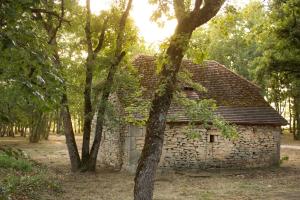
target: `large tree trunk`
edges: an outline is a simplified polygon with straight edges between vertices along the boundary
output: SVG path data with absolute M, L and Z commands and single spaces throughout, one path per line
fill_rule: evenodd
M 138 165 L 135 178 L 134 197 L 135 200 L 150 200 L 153 198 L 154 180 L 155 175 L 162 151 L 164 138 L 164 132 L 166 124 L 167 113 L 171 103 L 177 80 L 177 75 L 180 68 L 183 57 L 188 45 L 191 36 L 195 28 L 205 23 L 217 13 L 224 1 L 220 0 L 210 1 L 206 1 L 203 7 L 201 6 L 203 2 L 202 0 L 195 0 L 195 7 L 193 11 L 189 13 L 185 12 L 183 1 L 173 1 L 175 10 L 175 14 L 178 20 L 178 24 L 174 34 L 171 39 L 166 55 L 164 58 L 159 84 L 151 104 L 149 116 L 146 126 L 146 134 L 145 141 L 141 156 Z
M 184 50 L 182 47 L 178 46 L 178 42 L 177 38 L 185 37 L 184 42 L 185 43 L 181 42 L 182 45 L 186 46 L 190 38 L 191 34 L 183 35 L 179 28 L 177 28 L 177 32 L 174 36 L 167 51 L 166 59 L 168 60 L 168 63 L 164 64 L 161 76 L 159 85 L 160 89 L 156 92 L 150 109 L 150 113 L 149 118 L 147 122 L 146 129 L 146 134 L 144 147 L 139 161 L 136 173 L 135 182 L 134 195 L 134 199 L 139 200 L 145 200 L 152 199 L 153 195 L 154 183 L 154 179 L 157 167 L 161 156 L 164 138 L 164 133 L 166 122 L 166 118 L 168 110 L 170 106 L 174 91 L 176 86 L 177 74 L 180 67 L 183 56 Z

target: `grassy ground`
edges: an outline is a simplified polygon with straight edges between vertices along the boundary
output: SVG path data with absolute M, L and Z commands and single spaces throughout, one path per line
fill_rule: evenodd
M 45 196 L 49 195 L 53 196 L 61 192 L 61 187 L 58 181 L 57 182 L 54 174 L 47 170 L 47 168 L 42 165 L 37 163 L 29 158 L 20 150 L 15 148 L 7 147 L 0 146 L 0 200 L 38 200 L 41 195 Z
M 155 189 L 154 200 L 217 200 L 221 199 L 228 200 L 250 200 L 254 199 L 287 200 L 300 200 L 300 150 L 293 147 L 300 147 L 300 142 L 293 142 L 289 136 L 284 136 L 283 140 L 286 145 L 281 150 L 282 157 L 288 158 L 279 168 L 244 170 L 225 170 L 201 171 L 197 173 L 187 172 L 170 172 L 158 175 L 155 182 Z M 25 151 L 32 159 L 49 167 L 47 174 L 54 175 L 57 181 L 61 183 L 62 193 L 55 193 L 55 195 L 51 195 L 51 191 L 42 191 L 37 194 L 38 199 L 49 199 L 86 200 L 132 200 L 133 182 L 134 176 L 125 172 L 116 172 L 105 169 L 101 169 L 95 174 L 73 174 L 69 172 L 69 168 L 68 157 L 63 136 L 59 137 L 51 137 L 49 141 L 44 141 L 38 144 L 30 145 L 21 138 L 17 138 L 13 139 L 5 138 L 0 139 L 0 147 L 4 144 L 10 146 L 17 147 Z

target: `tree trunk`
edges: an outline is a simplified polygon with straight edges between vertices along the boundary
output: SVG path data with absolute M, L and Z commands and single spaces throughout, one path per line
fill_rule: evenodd
M 177 28 L 177 32 L 174 36 L 167 51 L 167 56 L 164 58 L 168 59 L 168 63 L 165 63 L 162 70 L 160 80 L 159 87 L 164 86 L 161 88 L 155 94 L 150 110 L 150 114 L 147 122 L 146 129 L 146 134 L 144 147 L 139 161 L 137 169 L 135 178 L 134 199 L 137 200 L 148 200 L 152 199 L 153 195 L 154 183 L 154 179 L 156 171 L 160 158 L 162 150 L 164 138 L 164 132 L 166 124 L 166 116 L 172 100 L 174 90 L 176 86 L 177 74 L 180 67 L 181 63 L 183 57 L 184 49 L 178 46 L 178 40 L 175 38 L 187 37 L 181 44 L 184 46 L 186 46 L 190 38 L 191 34 L 184 36 Z
M 184 4 L 182 1 L 173 1 L 176 15 L 178 22 L 175 32 L 171 39 L 169 46 L 163 60 L 162 70 L 160 75 L 158 88 L 155 93 L 154 98 L 151 104 L 149 116 L 146 126 L 146 134 L 144 146 L 141 155 L 136 172 L 134 191 L 134 200 L 153 200 L 154 179 L 156 171 L 162 151 L 164 138 L 164 132 L 166 125 L 167 112 L 170 106 L 174 91 L 176 87 L 177 76 L 184 54 L 187 49 L 190 38 L 195 28 L 205 23 L 217 13 L 224 1 L 220 0 L 208 1 L 202 6 L 203 1 L 199 0 L 195 0 L 195 7 L 193 11 L 189 13 L 185 13 Z
M 288 105 L 289 113 L 289 133 L 292 134 L 293 134 L 293 130 L 292 126 L 293 116 L 291 102 L 291 96 L 288 97 L 288 101 L 289 107 Z
M 71 164 L 71 168 L 72 172 L 75 172 L 79 170 L 81 164 L 79 155 L 75 138 L 74 132 L 73 130 L 71 116 L 69 111 L 67 95 L 65 94 L 63 94 L 62 99 L 62 112 L 64 128 L 67 146 L 69 154 L 69 156 Z
M 86 76 L 84 94 L 84 112 L 83 133 L 82 155 L 82 162 L 84 169 L 86 165 L 89 158 L 90 142 L 91 127 L 93 114 L 92 113 L 91 93 L 92 87 L 93 69 L 93 64 L 95 56 L 94 55 L 92 42 L 91 35 L 91 29 L 90 25 L 91 19 L 90 0 L 86 0 L 86 18 L 85 33 L 86 37 L 87 49 L 88 54 L 86 62 Z
M 119 29 L 117 35 L 116 44 L 116 48 L 114 53 L 114 57 L 111 63 L 111 65 L 106 79 L 103 88 L 101 98 L 99 102 L 99 104 L 97 108 L 97 115 L 95 135 L 92 147 L 90 153 L 87 167 L 88 167 L 87 171 L 95 171 L 97 158 L 98 153 L 102 136 L 103 127 L 104 123 L 106 109 L 107 107 L 107 103 L 111 90 L 114 81 L 114 77 L 118 67 L 125 55 L 125 53 L 122 49 L 123 44 L 125 27 L 126 23 L 132 4 L 132 0 L 129 0 L 127 4 L 126 8 L 121 17 L 119 24 Z
M 300 140 L 300 95 L 297 95 L 294 100 L 294 105 L 295 115 L 295 119 L 294 138 L 296 140 Z
M 43 135 L 43 139 L 48 140 L 49 138 L 51 123 L 51 116 L 50 115 L 46 115 L 45 118 L 46 118 L 45 123 L 45 130 Z
M 63 111 L 61 110 L 62 108 L 58 110 L 57 115 L 56 129 L 56 133 L 57 135 L 61 135 L 63 132 L 62 124 L 63 118 L 63 113 L 62 113 Z
M 35 143 L 39 142 L 42 134 L 43 128 L 43 123 L 44 117 L 42 113 L 38 111 L 38 112 L 34 114 L 34 118 L 33 119 L 34 121 L 32 126 L 32 130 L 29 137 L 29 142 L 31 143 Z
M 0 137 L 3 137 L 4 135 L 5 126 L 3 125 L 1 125 L 0 128 Z
M 93 72 L 93 66 L 97 55 L 102 48 L 104 42 L 105 36 L 106 27 L 107 19 L 105 19 L 103 25 L 102 30 L 100 36 L 99 34 L 98 44 L 94 50 L 93 47 L 92 41 L 91 22 L 91 17 L 90 0 L 86 0 L 86 20 L 85 31 L 87 46 L 87 50 L 88 54 L 86 62 L 86 77 L 84 95 L 84 116 L 83 133 L 82 156 L 82 167 L 86 169 L 87 162 L 89 162 L 90 150 L 90 140 L 91 128 L 93 117 L 93 113 L 91 97 L 92 86 Z
M 78 115 L 78 130 L 77 130 L 79 134 L 82 132 L 81 127 L 81 117 L 82 116 Z
M 113 83 L 114 76 L 117 70 L 117 67 L 125 55 L 125 53 L 123 53 L 117 58 L 117 62 L 113 63 L 111 67 L 110 68 L 109 73 L 103 87 L 103 90 L 102 94 L 98 108 L 97 113 L 96 128 L 94 141 L 91 150 L 88 162 L 88 171 L 95 171 L 98 152 L 99 149 L 102 136 L 103 127 L 108 100 L 111 90 Z
M 91 127 L 93 115 L 91 99 L 92 79 L 92 64 L 93 60 L 88 55 L 86 66 L 86 77 L 84 95 L 84 115 L 83 134 L 82 154 L 82 164 L 85 165 L 89 158 L 90 143 L 90 139 Z

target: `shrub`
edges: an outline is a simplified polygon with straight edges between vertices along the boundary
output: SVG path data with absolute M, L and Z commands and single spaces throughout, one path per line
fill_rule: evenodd
M 44 166 L 37 164 L 30 160 L 24 155 L 22 151 L 14 149 L 5 149 L 1 148 L 0 151 L 0 177 L 3 179 L 0 179 L 0 200 L 25 199 L 30 199 L 32 200 L 39 199 L 39 193 L 47 191 L 48 192 L 54 192 L 58 193 L 62 191 L 59 184 Z
M 4 194 L 3 196 L 9 197 L 14 199 L 15 198 L 25 196 L 29 197 L 31 199 L 39 199 L 37 195 L 39 191 L 48 190 L 55 192 L 61 192 L 61 189 L 59 185 L 50 179 L 49 178 L 46 174 L 41 172 L 37 174 L 21 176 L 13 175 L 8 176 L 3 182 L 4 184 L 3 188 Z
M 8 169 L 11 168 L 17 170 L 25 171 L 27 172 L 32 171 L 32 167 L 33 167 L 32 163 L 28 160 L 20 158 L 18 159 L 12 156 L 10 156 L 5 153 L 0 153 L 0 168 L 4 168 Z
M 280 160 L 280 164 L 283 164 L 284 161 L 288 161 L 289 159 L 289 157 L 285 155 L 286 156 L 283 156 Z

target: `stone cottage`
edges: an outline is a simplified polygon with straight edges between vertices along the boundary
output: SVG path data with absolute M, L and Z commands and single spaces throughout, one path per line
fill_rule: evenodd
M 190 87 L 182 87 L 188 98 L 199 99 L 207 98 L 216 100 L 218 107 L 215 114 L 221 115 L 224 119 L 236 126 L 239 134 L 238 138 L 234 140 L 224 138 L 215 127 L 205 128 L 200 123 L 196 125 L 195 130 L 199 133 L 199 137 L 193 139 L 187 136 L 186 132 L 189 120 L 183 113 L 183 108 L 172 105 L 169 111 L 163 150 L 159 166 L 163 169 L 181 169 L 185 168 L 189 169 L 208 168 L 240 168 L 265 167 L 278 164 L 280 157 L 280 142 L 281 126 L 287 124 L 286 120 L 279 115 L 264 99 L 262 95 L 259 87 L 233 72 L 215 61 L 205 61 L 202 66 L 195 64 L 185 59 L 182 64 L 182 69 L 188 70 L 192 75 L 192 80 L 204 86 L 208 92 L 200 93 Z M 102 140 L 99 155 L 99 162 L 104 165 L 131 171 L 135 170 L 144 143 L 145 131 L 145 127 L 141 127 L 130 124 L 120 125 L 112 129 L 105 129 Z M 155 67 L 155 57 L 151 56 L 138 56 L 134 61 L 134 65 L 137 69 L 140 79 L 141 86 L 144 88 L 144 98 L 150 98 L 154 93 L 158 80 Z M 117 98 L 113 98 L 120 110 L 122 106 L 119 102 Z M 175 121 L 171 116 L 176 115 Z

